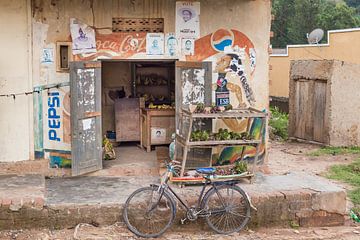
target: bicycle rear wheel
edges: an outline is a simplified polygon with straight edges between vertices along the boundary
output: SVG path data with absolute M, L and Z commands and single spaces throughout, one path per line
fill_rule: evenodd
M 130 195 L 125 204 L 123 215 L 126 224 L 130 231 L 138 236 L 146 238 L 158 237 L 164 233 L 171 225 L 175 217 L 176 209 L 174 201 L 168 193 L 164 191 L 158 191 L 158 187 L 148 187 L 140 188 Z
M 236 186 L 228 185 L 221 185 L 211 189 L 208 193 L 204 198 L 203 207 L 207 212 L 206 221 L 210 228 L 216 232 L 220 234 L 228 234 L 242 230 L 246 225 L 250 218 L 250 204 L 248 199 L 244 191 L 240 188 Z

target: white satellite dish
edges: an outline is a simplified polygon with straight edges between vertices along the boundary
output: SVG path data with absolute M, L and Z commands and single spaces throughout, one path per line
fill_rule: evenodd
M 308 43 L 311 44 L 317 44 L 321 41 L 324 36 L 324 30 L 323 30 L 319 28 L 314 30 L 309 34 L 307 34 Z

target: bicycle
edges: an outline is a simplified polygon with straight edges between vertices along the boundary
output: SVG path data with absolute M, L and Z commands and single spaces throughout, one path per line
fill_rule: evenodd
M 123 213 L 124 220 L 129 230 L 139 237 L 152 238 L 161 236 L 173 223 L 177 211 L 175 199 L 186 209 L 186 217 L 180 221 L 183 223 L 187 220 L 194 221 L 199 217 L 205 218 L 207 223 L 211 229 L 220 234 L 229 234 L 242 230 L 247 224 L 250 219 L 250 208 L 253 207 L 247 194 L 241 188 L 235 185 L 240 181 L 235 180 L 219 182 L 215 182 L 210 179 L 215 175 L 215 168 L 199 168 L 195 170 L 204 176 L 205 181 L 195 207 L 190 207 L 180 198 L 168 184 L 169 179 L 175 168 L 173 163 L 168 163 L 166 172 L 162 178 L 160 185 L 151 184 L 149 187 L 140 188 L 132 193 L 126 201 Z M 207 186 L 211 187 L 205 193 Z

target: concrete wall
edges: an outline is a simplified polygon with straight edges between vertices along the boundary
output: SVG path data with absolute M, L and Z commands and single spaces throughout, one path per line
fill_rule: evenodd
M 330 145 L 335 146 L 360 146 L 360 95 L 358 91 L 360 88 L 360 64 L 356 64 L 338 61 L 334 61 L 330 89 L 331 104 L 330 102 L 329 127 Z
M 319 60 L 326 59 L 330 60 L 333 59 L 345 61 L 352 63 L 360 63 L 360 28 L 353 29 L 349 29 L 329 31 L 328 40 L 329 44 L 309 45 L 291 45 L 287 46 L 287 53 L 283 54 L 270 54 L 270 61 L 271 68 L 270 73 L 270 96 L 281 97 L 289 97 L 289 84 L 290 62 L 292 60 L 303 60 L 310 59 Z
M 29 0 L 18 0 L 16 1 L 0 1 L 0 27 L 1 31 L 0 46 L 0 95 L 5 94 L 22 93 L 32 91 L 31 64 L 30 58 L 31 50 L 31 27 L 31 12 Z M 10 162 L 20 160 L 26 160 L 33 158 L 32 131 L 33 124 L 32 113 L 32 95 L 20 95 L 15 98 L 11 97 L 0 97 L 0 162 Z

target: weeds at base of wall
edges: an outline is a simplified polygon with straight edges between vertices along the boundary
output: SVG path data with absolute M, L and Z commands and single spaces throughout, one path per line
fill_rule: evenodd
M 354 206 L 353 211 L 357 213 L 359 217 L 360 209 L 360 158 L 358 159 L 352 163 L 347 165 L 335 165 L 331 167 L 329 171 L 325 176 L 331 179 L 338 180 L 349 184 L 353 186 L 354 188 L 355 189 L 349 191 L 348 194 L 355 207 Z
M 271 114 L 269 122 L 270 130 L 270 138 L 274 140 L 281 140 L 286 141 L 288 138 L 288 114 L 286 113 L 281 112 L 278 107 L 270 107 Z
M 330 155 L 334 155 L 351 154 L 360 154 L 360 147 L 355 147 L 357 146 L 351 147 L 336 147 L 326 146 L 309 153 L 308 155 L 311 156 L 315 156 Z

